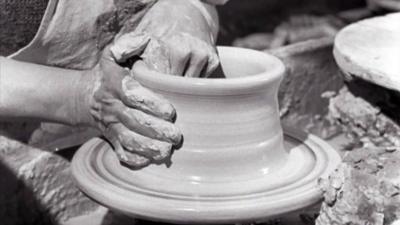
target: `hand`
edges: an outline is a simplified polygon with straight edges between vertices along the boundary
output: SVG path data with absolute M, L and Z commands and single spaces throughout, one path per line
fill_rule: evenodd
M 132 32 L 124 34 L 115 39 L 119 41 L 111 49 L 115 59 L 118 62 L 122 62 L 135 55 L 140 55 L 149 68 L 161 72 L 176 75 L 181 75 L 189 77 L 208 76 L 218 66 L 219 60 L 215 46 L 216 28 L 208 23 L 211 19 L 204 16 L 206 12 L 199 10 L 202 5 L 198 6 L 194 5 L 192 0 L 165 0 L 163 1 L 158 1 L 146 14 L 136 29 Z
M 167 100 L 140 85 L 130 74 L 128 70 L 124 69 L 116 64 L 112 59 L 109 51 L 106 49 L 104 55 L 96 67 L 85 74 L 85 80 L 81 84 L 82 87 L 95 87 L 93 88 L 87 88 L 84 92 L 86 97 L 82 104 L 91 106 L 86 111 L 91 125 L 98 128 L 111 143 L 120 161 L 132 167 L 137 168 L 145 166 L 152 162 L 161 162 L 170 156 L 173 146 L 178 145 L 181 141 L 182 135 L 178 128 L 172 123 L 175 116 L 175 109 Z

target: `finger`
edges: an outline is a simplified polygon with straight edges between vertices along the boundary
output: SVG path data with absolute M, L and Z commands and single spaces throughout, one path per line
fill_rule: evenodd
M 109 127 L 111 124 L 119 122 L 119 120 L 115 114 L 111 109 L 115 108 L 120 102 L 119 100 L 115 99 L 105 99 L 100 97 L 96 97 L 96 93 L 94 98 L 98 101 L 92 104 L 91 103 L 90 113 L 93 118 L 97 121 L 98 121 L 99 125 L 106 127 Z
M 190 49 L 186 46 L 182 44 L 181 45 L 171 46 L 170 58 L 171 74 L 174 75 L 183 75 L 183 73 L 191 56 Z
M 111 132 L 108 128 L 104 135 L 108 141 L 112 144 L 114 150 L 120 160 L 127 161 L 128 159 L 120 143 L 117 139 Z
M 122 81 L 122 89 L 121 98 L 123 103 L 129 106 L 150 114 L 163 119 L 171 121 L 173 120 L 176 114 L 175 108 L 164 98 L 158 95 L 146 88 L 142 86 L 135 80 L 131 77 L 125 77 Z
M 171 143 L 174 145 L 178 145 L 182 139 L 182 135 L 180 131 L 174 124 L 147 114 L 135 109 L 129 108 L 124 106 L 124 109 L 119 110 L 118 117 L 122 123 L 128 128 L 133 131 L 144 136 L 155 139 Z
M 146 137 L 131 131 L 122 124 L 117 124 L 113 127 L 118 135 L 118 139 L 121 143 L 124 148 L 129 151 L 151 159 L 155 161 L 160 161 L 166 158 L 171 154 L 172 150 L 172 144 L 170 143 L 157 140 Z
M 219 65 L 220 63 L 219 58 L 217 54 L 218 53 L 211 53 L 208 57 L 208 61 L 205 76 L 206 77 L 210 76 Z
M 142 168 L 149 165 L 151 162 L 151 160 L 147 158 L 137 154 L 126 151 L 125 150 L 126 157 L 127 155 L 127 160 L 122 160 L 120 159 L 121 162 L 127 165 L 131 168 L 136 169 Z
M 124 62 L 128 59 L 134 56 L 140 55 L 144 50 L 148 44 L 150 40 L 150 36 L 147 35 L 142 33 L 138 34 L 132 33 L 128 33 L 119 37 L 113 44 L 110 48 L 110 50 L 116 62 L 121 63 L 119 62 Z
M 184 75 L 186 77 L 200 77 L 203 70 L 208 61 L 208 59 L 207 54 L 201 53 L 194 53 L 190 61 L 190 63 Z
M 172 143 L 172 144 L 177 145 L 181 142 L 182 136 L 180 131 L 174 124 L 135 109 L 127 107 L 121 102 L 117 103 L 119 104 L 114 104 L 110 107 L 106 106 L 103 111 L 107 114 L 113 115 L 118 121 L 131 130 L 139 134 L 155 139 Z
M 170 68 L 169 56 L 166 50 L 164 45 L 160 43 L 157 39 L 153 38 L 152 38 L 150 42 L 148 44 L 144 52 L 141 56 L 141 57 L 149 69 L 157 71 L 163 73 L 169 74 L 171 73 Z
M 149 164 L 150 160 L 147 158 L 143 157 L 143 156 L 128 152 L 124 150 L 121 144 L 117 139 L 117 137 L 115 134 L 115 132 L 111 126 L 104 135 L 110 141 L 119 160 L 124 163 L 130 166 L 131 167 L 138 168 L 143 167 Z

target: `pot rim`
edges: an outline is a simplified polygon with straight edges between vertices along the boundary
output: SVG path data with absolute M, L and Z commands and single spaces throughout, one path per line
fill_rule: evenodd
M 223 46 L 218 46 L 217 48 L 220 55 L 229 54 L 242 57 L 246 57 L 259 65 L 264 71 L 260 73 L 225 79 L 227 78 L 213 78 L 211 79 L 187 77 L 168 75 L 148 69 L 143 61 L 137 61 L 132 69 L 132 74 L 140 83 L 148 88 L 167 92 L 197 95 L 229 95 L 248 94 L 264 90 L 269 85 L 279 83 L 285 72 L 285 67 L 281 60 L 270 54 L 263 52 L 249 49 Z

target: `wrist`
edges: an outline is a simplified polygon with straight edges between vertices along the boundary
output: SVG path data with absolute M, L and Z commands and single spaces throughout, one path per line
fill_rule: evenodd
M 99 71 L 97 66 L 90 70 L 83 71 L 80 73 L 74 88 L 75 88 L 74 105 L 72 115 L 73 121 L 73 125 L 78 126 L 94 126 L 95 124 L 94 118 L 91 114 L 91 109 L 93 105 L 93 97 L 97 82 L 96 77 L 96 73 Z

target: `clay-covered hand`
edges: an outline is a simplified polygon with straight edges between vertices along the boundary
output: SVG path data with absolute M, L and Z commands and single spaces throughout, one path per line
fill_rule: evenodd
M 178 128 L 172 122 L 175 116 L 175 109 L 167 100 L 140 85 L 131 75 L 129 71 L 121 67 L 114 62 L 108 50 L 106 50 L 103 57 L 95 68 L 87 72 L 81 86 L 85 88 L 84 95 L 85 97 L 81 104 L 83 109 L 88 104 L 86 113 L 91 125 L 97 127 L 111 143 L 120 160 L 132 167 L 142 167 L 147 165 L 152 162 L 160 162 L 169 157 L 174 145 L 178 145 L 181 141 L 182 135 Z
M 115 45 L 111 49 L 117 62 L 122 62 L 136 54 L 142 58 L 149 68 L 164 73 L 192 77 L 207 76 L 218 66 L 219 61 L 215 45 L 215 41 L 217 29 L 217 21 L 213 21 L 217 14 L 207 11 L 213 6 L 206 6 L 198 0 L 165 0 L 163 1 L 158 1 L 146 14 L 136 29 L 132 32 L 121 35 L 117 38 L 119 44 Z

